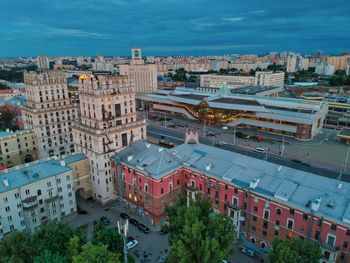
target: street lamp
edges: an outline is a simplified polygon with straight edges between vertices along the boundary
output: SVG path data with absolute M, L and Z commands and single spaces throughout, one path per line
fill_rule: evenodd
M 118 230 L 119 234 L 121 235 L 123 239 L 124 253 L 124 262 L 127 263 L 128 261 L 127 249 L 126 244 L 128 228 L 128 218 L 124 224 L 120 223 L 120 221 L 117 222 Z

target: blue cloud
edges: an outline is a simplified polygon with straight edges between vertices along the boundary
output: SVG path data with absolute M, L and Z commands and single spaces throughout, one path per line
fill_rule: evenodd
M 334 54 L 350 49 L 350 2 L 346 0 L 320 0 L 316 3 L 312 0 L 295 0 L 291 2 L 276 0 L 263 1 L 259 0 L 242 1 L 234 0 L 114 0 L 62 0 L 58 1 L 36 0 L 27 1 L 15 0 L 5 0 L 0 11 L 0 57 L 17 56 L 35 56 L 42 53 L 53 56 L 58 55 L 128 55 L 132 46 L 142 46 L 145 55 L 193 54 L 198 55 L 233 53 L 264 53 L 272 50 L 276 51 L 289 50 L 305 53 L 313 53 L 318 50 Z

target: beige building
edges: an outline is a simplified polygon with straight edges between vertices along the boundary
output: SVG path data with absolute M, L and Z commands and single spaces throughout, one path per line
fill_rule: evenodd
M 349 65 L 349 60 L 350 56 L 348 55 L 343 55 L 339 56 L 331 56 L 327 57 L 327 63 L 333 65 L 334 67 L 334 71 L 339 70 L 344 70 L 346 71 Z
M 295 55 L 289 55 L 287 59 L 286 72 L 289 73 L 294 73 L 296 70 L 296 66 L 297 56 Z
M 257 78 L 252 76 L 236 76 L 216 75 L 201 75 L 200 78 L 200 86 L 203 87 L 217 88 L 221 87 L 224 83 L 231 88 L 236 88 L 249 85 L 257 85 Z
M 90 162 L 90 173 L 92 185 L 93 198 L 103 205 L 111 202 L 116 198 L 115 181 L 111 166 L 110 157 L 134 141 L 146 138 L 146 124 L 145 120 L 138 120 L 136 115 L 135 96 L 127 76 L 84 75 L 80 77 L 80 83 L 79 92 L 81 117 L 79 121 L 74 124 L 73 131 L 73 137 L 76 150 L 85 154 Z
M 77 117 L 77 109 L 71 103 L 69 99 L 65 75 L 62 71 L 49 70 L 49 71 L 24 73 L 24 81 L 26 85 L 26 91 L 28 99 L 28 106 L 23 106 L 22 115 L 25 128 L 29 129 L 33 129 L 36 136 L 39 158 L 45 158 L 49 156 L 59 155 L 63 155 L 74 152 L 73 140 L 71 130 L 71 124 Z
M 30 162 L 36 160 L 38 157 L 36 145 L 35 140 L 35 133 L 31 130 L 26 130 L 14 132 L 11 132 L 8 130 L 0 132 L 0 167 L 6 166 L 10 167 Z
M 145 64 L 142 58 L 142 50 L 139 48 L 133 48 L 131 52 L 132 52 L 132 57 L 131 61 L 129 65 L 119 65 L 119 71 L 120 75 L 125 75 L 129 77 L 129 85 L 134 88 L 136 93 L 154 93 L 157 89 L 157 64 Z
M 40 69 L 47 69 L 51 68 L 49 66 L 49 60 L 47 56 L 43 55 L 39 55 L 36 60 L 37 60 L 37 67 Z
M 255 74 L 255 75 L 257 79 L 257 84 L 261 86 L 266 86 L 281 87 L 284 85 L 284 81 L 285 73 L 283 72 L 278 72 L 266 71 L 268 72 L 262 71 L 257 71 Z

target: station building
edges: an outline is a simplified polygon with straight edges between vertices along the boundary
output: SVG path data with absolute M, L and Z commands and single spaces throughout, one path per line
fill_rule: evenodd
M 112 158 L 114 168 L 121 184 L 117 186 L 120 197 L 135 205 L 140 213 L 153 224 L 162 224 L 165 220 L 164 208 L 168 205 L 172 205 L 180 193 L 186 194 L 188 200 L 195 198 L 196 193 L 211 198 L 213 211 L 232 217 L 233 221 L 239 236 L 262 250 L 268 249 L 275 238 L 286 239 L 307 239 L 317 242 L 320 246 L 323 252 L 322 262 L 350 262 L 349 252 L 350 234 L 350 184 L 345 182 L 294 169 L 221 149 L 197 143 L 186 143 L 171 149 L 167 149 L 139 140 L 130 145 Z
M 199 120 L 209 125 L 211 124 L 250 128 L 291 137 L 302 140 L 310 140 L 321 131 L 327 112 L 327 105 L 325 102 L 296 99 L 272 97 L 260 96 L 244 94 L 233 94 L 226 85 L 222 85 L 220 89 L 215 93 L 196 89 L 178 88 L 173 92 L 169 94 L 150 94 L 137 96 L 137 99 L 143 102 L 150 111 L 161 111 L 176 115 L 182 115 L 190 119 Z

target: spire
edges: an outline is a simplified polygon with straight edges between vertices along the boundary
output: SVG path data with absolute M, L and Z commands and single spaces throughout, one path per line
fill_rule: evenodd
M 231 95 L 231 92 L 229 88 L 226 83 L 225 81 L 223 84 L 224 85 L 221 85 L 218 91 L 217 95 L 225 96 L 226 95 Z

